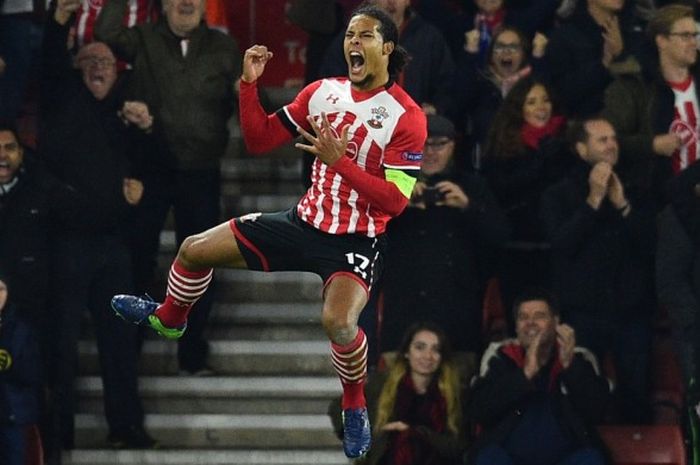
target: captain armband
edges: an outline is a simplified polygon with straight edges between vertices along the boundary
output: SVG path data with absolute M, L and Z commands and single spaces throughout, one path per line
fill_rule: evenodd
M 385 180 L 395 185 L 399 190 L 405 197 L 410 199 L 413 188 L 416 182 L 416 178 L 410 175 L 403 171 L 396 169 L 385 169 Z

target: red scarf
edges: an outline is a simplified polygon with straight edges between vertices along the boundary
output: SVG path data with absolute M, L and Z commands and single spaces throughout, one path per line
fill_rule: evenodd
M 416 392 L 410 375 L 406 374 L 398 385 L 392 421 L 403 421 L 412 427 L 419 426 L 424 426 L 437 432 L 444 432 L 447 428 L 447 414 L 446 401 L 439 391 L 436 378 L 429 386 L 426 394 L 420 395 Z M 441 461 L 437 453 L 412 428 L 406 431 L 392 433 L 388 448 L 384 456 L 388 464 L 395 465 L 439 465 Z
M 502 346 L 502 352 L 516 363 L 519 368 L 523 368 L 525 363 L 525 349 L 519 344 L 513 343 Z M 548 392 L 553 392 L 556 387 L 559 375 L 563 369 L 560 359 L 556 357 L 549 374 Z M 555 352 L 558 352 L 558 344 L 555 342 Z
M 493 31 L 502 24 L 506 13 L 505 8 L 501 8 L 492 14 L 488 15 L 482 13 L 476 13 L 475 18 L 474 24 L 476 29 L 480 31 L 481 30 L 481 26 L 484 22 L 487 29 L 490 34 L 493 34 Z
M 566 120 L 563 116 L 556 115 L 551 117 L 549 121 L 542 127 L 537 127 L 533 126 L 528 123 L 524 123 L 521 129 L 521 137 L 525 146 L 532 148 L 536 150 L 539 149 L 540 142 L 545 137 L 554 135 L 559 133 Z

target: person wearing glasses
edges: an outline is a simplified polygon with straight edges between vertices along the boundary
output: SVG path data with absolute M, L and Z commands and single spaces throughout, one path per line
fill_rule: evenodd
M 407 209 L 389 224 L 387 231 L 389 246 L 382 289 L 384 298 L 383 322 L 381 326 L 381 352 L 392 352 L 398 350 L 405 330 L 415 321 L 432 321 L 444 328 L 455 349 L 455 360 L 467 381 L 475 366 L 476 356 L 481 350 L 480 290 L 485 272 L 479 264 L 485 250 L 503 245 L 509 236 L 508 222 L 483 178 L 474 174 L 464 175 L 455 168 L 455 128 L 451 121 L 441 115 L 428 115 L 428 136 L 424 148 L 424 159 L 419 177 Z
M 52 264 L 51 322 L 56 334 L 51 375 L 54 413 L 59 436 L 65 449 L 73 448 L 74 416 L 76 405 L 75 382 L 82 314 L 89 309 L 97 338 L 104 393 L 104 410 L 109 431 L 108 446 L 116 448 L 152 448 L 156 443 L 143 429 L 144 414 L 137 386 L 137 350 L 138 328 L 128 326 L 112 327 L 108 324 L 114 317 L 109 305 L 110 298 L 117 291 L 132 287 L 131 258 L 126 242 L 123 225 L 140 199 L 143 189 L 141 182 L 133 177 L 130 157 L 136 145 L 142 145 L 153 122 L 146 105 L 140 102 L 125 102 L 123 98 L 123 81 L 118 74 L 115 56 L 106 44 L 98 42 L 83 46 L 73 58 L 66 47 L 73 16 L 81 0 L 58 0 L 47 18 L 42 50 L 38 153 L 51 173 L 62 183 L 69 186 L 82 210 L 74 220 L 57 222 L 53 235 Z
M 642 182 L 652 182 L 662 202 L 667 198 L 665 182 L 696 161 L 700 153 L 698 138 L 700 108 L 697 93 L 697 83 L 700 76 L 697 63 L 698 31 L 691 6 L 669 5 L 656 11 L 647 26 L 641 73 L 631 73 L 620 77 L 606 92 L 605 116 L 615 125 L 621 148 L 621 161 Z

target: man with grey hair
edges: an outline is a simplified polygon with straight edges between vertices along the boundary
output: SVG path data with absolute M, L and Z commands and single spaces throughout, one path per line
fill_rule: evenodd
M 144 151 L 142 173 L 145 191 L 135 219 L 128 226 L 132 229 L 131 244 L 135 259 L 134 269 L 137 292 L 146 292 L 151 283 L 159 244 L 159 235 L 171 205 L 176 219 L 176 238 L 178 245 L 188 236 L 219 224 L 220 176 L 220 161 L 228 142 L 227 123 L 234 111 L 235 93 L 234 87 L 241 70 L 241 56 L 236 42 L 229 36 L 208 27 L 204 21 L 205 0 L 163 0 L 163 18 L 156 23 L 127 27 L 121 23 L 127 0 L 113 0 L 106 3 L 96 23 L 96 37 L 111 46 L 119 58 L 131 63 L 133 67 L 130 89 L 132 96 L 145 101 L 154 114 L 154 144 Z M 206 364 L 208 345 L 202 334 L 212 303 L 211 294 L 199 302 L 186 334 L 179 342 L 178 359 L 182 373 L 199 375 L 212 373 Z

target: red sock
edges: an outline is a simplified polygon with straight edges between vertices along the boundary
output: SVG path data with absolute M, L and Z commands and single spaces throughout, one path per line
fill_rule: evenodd
M 188 271 L 176 259 L 173 263 L 170 269 L 166 297 L 164 302 L 156 309 L 155 313 L 166 327 L 176 328 L 184 325 L 194 303 L 203 295 L 212 279 L 213 273 L 213 269 L 209 268 L 201 271 Z
M 342 407 L 343 410 L 350 408 L 356 409 L 367 406 L 364 394 L 364 388 L 367 372 L 367 339 L 363 330 L 359 328 L 357 336 L 350 344 L 343 346 L 331 342 L 331 352 L 333 365 L 340 379 L 343 388 Z

